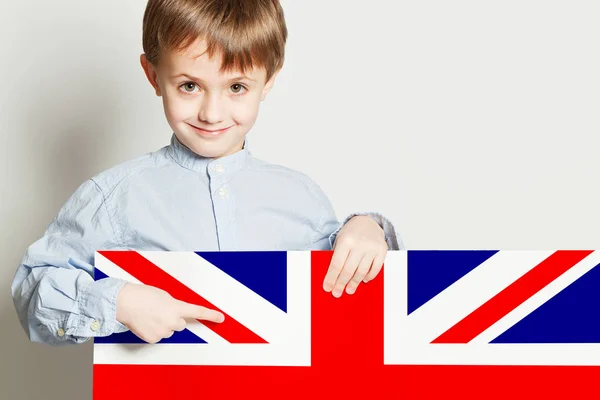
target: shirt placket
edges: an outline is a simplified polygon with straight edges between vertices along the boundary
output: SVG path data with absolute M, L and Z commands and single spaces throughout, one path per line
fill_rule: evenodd
M 213 207 L 213 212 L 217 231 L 219 250 L 232 250 L 236 248 L 235 215 L 235 207 L 234 196 L 226 170 L 226 165 L 218 161 L 209 164 L 208 171 L 210 182 L 210 190 Z

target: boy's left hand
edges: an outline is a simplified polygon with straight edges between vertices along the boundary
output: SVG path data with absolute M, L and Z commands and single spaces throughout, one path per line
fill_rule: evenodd
M 382 268 L 388 249 L 384 231 L 374 219 L 369 216 L 355 216 L 348 221 L 340 231 L 334 244 L 332 260 L 322 286 L 326 292 L 333 292 L 333 297 L 341 297 L 345 287 L 347 294 L 353 294 L 361 282 L 367 282 L 375 278 Z

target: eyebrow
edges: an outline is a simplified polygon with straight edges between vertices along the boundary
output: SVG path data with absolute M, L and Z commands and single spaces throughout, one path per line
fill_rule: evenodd
M 184 77 L 191 80 L 201 82 L 205 82 L 201 79 L 184 73 L 176 75 L 175 75 L 171 77 L 171 79 L 175 79 L 179 78 Z M 229 79 L 228 82 L 243 80 L 245 79 L 253 82 L 257 82 L 255 80 L 244 75 L 240 75 Z

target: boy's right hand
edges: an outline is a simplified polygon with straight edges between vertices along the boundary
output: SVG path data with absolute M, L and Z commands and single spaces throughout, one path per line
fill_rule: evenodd
M 139 284 L 125 283 L 118 294 L 117 301 L 116 319 L 130 329 L 136 336 L 149 343 L 156 343 L 173 335 L 175 331 L 182 331 L 186 326 L 186 318 L 190 319 L 205 320 L 219 323 L 224 320 L 224 315 L 215 310 L 177 300 L 164 290 L 151 286 Z

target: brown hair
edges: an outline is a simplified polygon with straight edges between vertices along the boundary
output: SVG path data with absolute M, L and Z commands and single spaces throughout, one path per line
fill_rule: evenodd
M 204 39 L 207 44 L 207 54 L 212 58 L 216 53 L 222 56 L 222 72 L 237 70 L 244 72 L 255 67 L 267 69 L 267 81 L 283 66 L 285 45 L 288 34 L 282 9 L 279 0 L 148 0 L 143 20 L 143 49 L 149 62 L 156 66 L 163 51 L 183 51 L 198 39 Z

